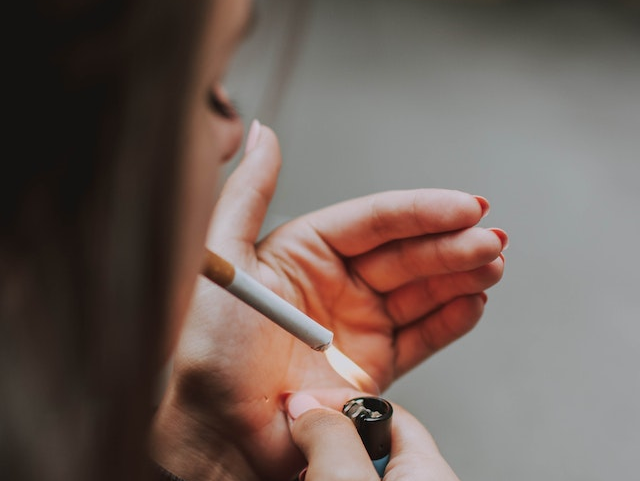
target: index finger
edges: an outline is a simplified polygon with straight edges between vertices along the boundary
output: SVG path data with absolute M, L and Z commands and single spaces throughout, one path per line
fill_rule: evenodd
M 453 231 L 473 226 L 488 212 L 489 204 L 484 198 L 458 191 L 438 189 L 419 189 L 413 190 L 384 192 L 343 202 L 315 212 L 309 216 L 308 220 L 325 242 L 343 256 L 353 256 L 361 254 L 390 241 L 429 234 Z

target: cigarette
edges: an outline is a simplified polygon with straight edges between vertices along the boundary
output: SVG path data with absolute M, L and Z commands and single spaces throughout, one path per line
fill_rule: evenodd
M 324 351 L 331 345 L 333 338 L 333 333 L 258 282 L 243 271 L 218 255 L 207 249 L 204 264 L 201 273 L 210 280 L 226 290 L 245 303 L 252 307 L 278 325 L 315 350 Z

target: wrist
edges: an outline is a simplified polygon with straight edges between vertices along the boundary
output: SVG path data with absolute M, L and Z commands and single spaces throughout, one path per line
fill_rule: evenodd
M 257 479 L 239 448 L 217 432 L 214 426 L 207 426 L 174 402 L 174 397 L 170 389 L 158 409 L 151 428 L 150 445 L 152 459 L 164 469 L 185 481 L 234 480 L 250 480 Z

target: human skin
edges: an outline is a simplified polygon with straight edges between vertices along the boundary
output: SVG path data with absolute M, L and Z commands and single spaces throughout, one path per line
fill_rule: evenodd
M 261 126 L 256 147 L 245 156 L 224 187 L 213 216 L 210 246 L 335 333 L 335 344 L 369 373 L 381 390 L 429 356 L 470 330 L 481 316 L 486 298 L 484 291 L 500 279 L 504 265 L 503 250 L 506 237 L 502 231 L 475 227 L 485 213 L 486 201 L 462 192 L 430 189 L 382 193 L 342 203 L 301 217 L 279 228 L 260 242 L 255 242 L 273 192 L 281 160 L 277 140 L 272 130 Z M 207 479 L 212 473 L 231 472 L 239 479 L 285 479 L 305 463 L 292 441 L 281 401 L 285 393 L 307 390 L 324 399 L 322 403 L 336 408 L 356 391 L 331 369 L 323 354 L 314 351 L 219 288 L 201 279 L 191 314 L 176 351 L 174 371 L 156 421 L 157 459 L 188 480 Z
M 173 321 L 168 330 L 166 351 L 169 355 L 175 346 L 193 294 L 195 280 L 201 266 L 207 230 L 218 192 L 217 188 L 223 164 L 231 159 L 241 145 L 244 127 L 238 115 L 228 117 L 211 109 L 207 102 L 208 93 L 213 92 L 220 98 L 225 72 L 250 18 L 251 6 L 249 0 L 216 0 L 211 2 L 204 24 L 201 48 L 197 53 L 195 71 L 187 100 L 184 130 L 182 135 L 183 153 L 181 160 L 182 170 L 179 181 L 177 238 L 176 243 L 177 260 L 171 314 Z M 228 105 L 228 99 L 222 97 L 220 101 Z
M 475 227 L 488 209 L 488 201 L 463 192 L 429 189 L 388 192 L 349 201 L 307 215 L 283 225 L 260 242 L 256 241 L 276 185 L 281 159 L 277 138 L 269 128 L 254 123 L 248 150 L 216 202 L 214 193 L 221 165 L 235 153 L 242 139 L 241 121 L 211 112 L 203 100 L 210 87 L 219 85 L 232 52 L 248 19 L 250 4 L 242 0 L 218 0 L 213 3 L 187 111 L 178 248 L 179 258 L 172 324 L 168 334 L 168 350 L 176 345 L 173 374 L 156 416 L 151 439 L 153 456 L 159 463 L 189 481 L 204 479 L 286 479 L 307 463 L 291 435 L 283 400 L 289 392 L 310 391 L 326 406 L 334 408 L 360 392 L 335 373 L 322 353 L 315 352 L 222 290 L 200 278 L 190 313 L 186 315 L 203 257 L 205 239 L 214 204 L 209 246 L 334 332 L 336 345 L 367 371 L 381 391 L 427 357 L 469 331 L 480 318 L 487 298 L 483 292 L 501 279 L 507 235 L 503 231 Z M 361 387 L 371 392 L 377 387 Z
M 358 481 L 376 481 L 380 479 L 370 460 L 351 421 L 337 411 L 323 406 L 318 400 L 306 393 L 297 393 L 289 399 L 287 411 L 292 437 L 303 453 L 308 461 L 308 468 L 303 472 L 305 481 L 333 480 Z M 460 481 L 440 453 L 432 437 L 417 419 L 395 403 L 391 433 L 391 459 L 384 472 L 384 481 L 415 479 L 429 481 Z

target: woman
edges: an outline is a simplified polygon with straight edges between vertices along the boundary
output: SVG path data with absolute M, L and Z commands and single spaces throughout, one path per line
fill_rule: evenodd
M 15 175 L 3 177 L 3 232 L 0 251 L 2 278 L 1 399 L 2 466 L 12 479 L 65 480 L 149 479 L 156 473 L 149 459 L 187 481 L 206 479 L 287 479 L 308 464 L 307 479 L 378 479 L 350 421 L 334 409 L 361 392 L 341 379 L 323 357 L 203 280 L 194 294 L 211 216 L 211 246 L 335 332 L 335 342 L 370 374 L 380 389 L 473 327 L 483 312 L 487 289 L 501 278 L 506 234 L 500 230 L 474 227 L 489 209 L 485 199 L 459 192 L 436 190 L 383 193 L 330 207 L 284 225 L 256 245 L 256 239 L 275 185 L 281 159 L 275 133 L 254 121 L 248 135 L 244 157 L 216 202 L 215 188 L 221 165 L 239 149 L 244 128 L 220 86 L 228 61 L 253 18 L 250 0 L 94 2 L 44 2 L 25 6 L 14 22 L 24 33 L 24 53 L 16 64 L 22 103 L 13 115 L 18 132 L 9 139 L 21 148 Z M 402 409 L 396 406 L 392 457 L 384 479 L 411 476 L 456 479 L 423 427 Z M 151 410 L 155 373 L 175 348 L 175 367 L 165 395 L 155 415 Z

